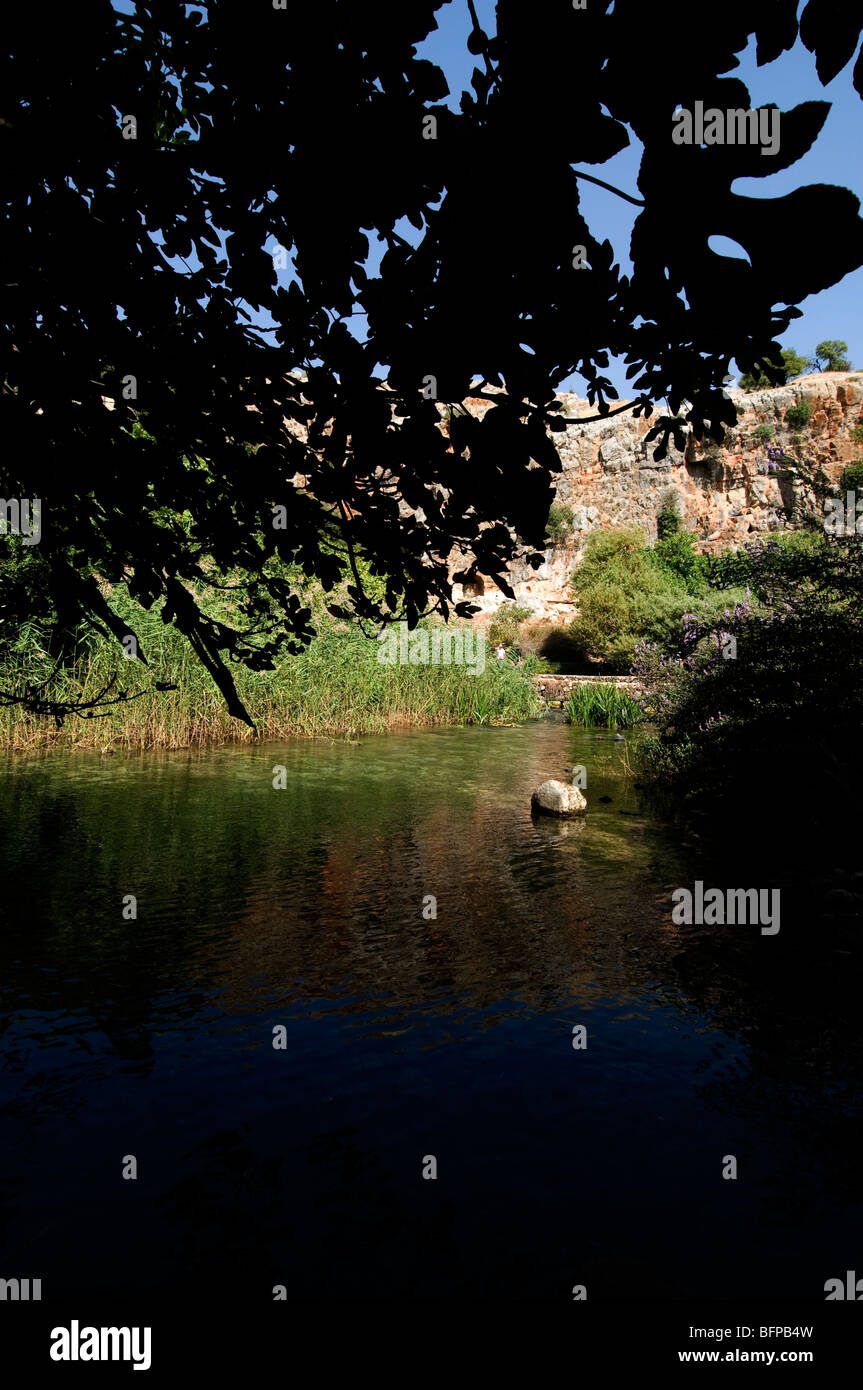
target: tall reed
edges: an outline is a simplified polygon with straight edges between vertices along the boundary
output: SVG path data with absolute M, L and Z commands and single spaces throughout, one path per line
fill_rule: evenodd
M 473 674 L 463 665 L 387 665 L 378 661 L 379 645 L 354 629 L 325 631 L 300 656 L 286 656 L 272 672 L 254 673 L 239 665 L 232 668 L 238 691 L 256 726 L 256 732 L 229 715 L 219 692 L 182 637 L 152 613 L 136 616 L 135 629 L 149 665 L 125 659 L 120 645 L 99 638 L 83 648 L 75 663 L 60 670 L 42 693 L 52 700 L 90 701 L 114 679 L 109 699 L 123 690 L 136 697 L 96 711 L 93 717 L 68 716 L 60 729 L 46 716 L 24 713 L 18 705 L 0 706 L 0 746 L 21 750 L 51 745 L 100 749 L 176 748 L 257 738 L 277 740 L 293 735 L 349 737 L 413 725 L 490 724 L 519 721 L 539 715 L 542 706 L 530 676 L 506 663 L 490 660 L 482 674 Z M 36 626 L 5 650 L 0 666 L 0 697 L 39 685 L 54 669 L 43 635 Z M 177 685 L 175 690 L 156 691 L 157 680 Z
M 574 687 L 567 698 L 566 709 L 570 722 L 585 727 L 627 728 L 636 724 L 642 720 L 642 708 L 632 697 L 613 684 L 591 683 Z

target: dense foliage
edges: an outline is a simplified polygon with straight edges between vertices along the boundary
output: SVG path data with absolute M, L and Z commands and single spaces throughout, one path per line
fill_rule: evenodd
M 733 359 L 746 371 L 776 359 L 797 303 L 863 263 L 860 203 L 847 189 L 817 185 L 762 199 L 734 193 L 735 181 L 788 169 L 812 147 L 830 104 L 808 101 L 782 114 L 782 150 L 767 160 L 757 146 L 679 146 L 669 137 L 676 105 L 749 108 L 749 91 L 731 72 L 753 35 L 763 64 L 803 41 L 826 84 L 852 57 L 860 30 L 852 7 L 810 0 L 797 23 L 797 0 L 726 0 L 703 11 L 710 40 L 692 44 L 690 0 L 592 0 L 586 7 L 499 0 L 495 35 L 472 23 L 473 87 L 451 111 L 443 72 L 418 53 L 442 2 L 289 5 L 138 0 L 131 15 L 94 0 L 84 6 L 16 6 L 5 16 L 0 134 L 6 205 L 0 411 L 3 497 L 42 499 L 44 578 L 55 624 L 70 630 L 88 619 L 121 641 L 131 633 L 105 593 L 126 583 L 135 602 L 183 633 L 237 717 L 248 718 L 230 669 L 265 670 L 312 639 L 312 615 L 289 577 L 294 567 L 330 591 L 352 572 L 344 605 L 369 623 L 451 610 L 450 552 L 467 555 L 459 582 L 481 570 L 510 594 L 505 565 L 518 554 L 539 565 L 558 458 L 546 428 L 562 431 L 553 393 L 576 371 L 601 414 L 617 396 L 606 375 L 610 353 L 624 356 L 638 414 L 667 398 L 672 413 L 654 426 L 659 451 L 688 425 L 719 440 L 736 412 L 722 385 Z M 613 246 L 583 220 L 578 189 L 635 136 L 643 145 L 631 242 L 632 275 L 622 275 Z M 241 584 L 234 622 L 221 621 L 199 603 L 198 585 Z M 746 261 L 715 254 L 708 239 L 720 230 L 746 248 Z M 471 395 L 490 398 L 484 419 L 444 407 Z M 381 595 L 367 592 L 355 560 L 363 554 Z M 27 594 L 7 621 L 22 623 L 32 612 Z M 821 242 L 829 226 L 829 256 L 799 252 Z M 686 216 L 669 216 L 669 200 L 686 198 Z
M 863 493 L 863 459 L 858 459 L 846 466 L 843 472 L 840 484 L 840 495 L 848 490 Z
M 649 641 L 665 652 L 675 651 L 681 632 L 684 615 L 694 607 L 706 613 L 726 604 L 731 595 L 712 593 L 705 577 L 703 557 L 698 555 L 691 534 L 674 530 L 648 548 L 644 532 L 639 527 L 625 526 L 592 533 L 586 544 L 583 558 L 571 581 L 580 611 L 569 627 L 569 635 L 582 658 L 602 662 L 604 669 L 617 674 L 628 671 L 639 642 Z
M 795 430 L 799 430 L 808 423 L 814 413 L 811 405 L 806 399 L 795 402 L 786 409 L 785 422 L 788 427 Z
M 321 619 L 318 634 L 301 654 L 280 659 L 273 670 L 260 672 L 239 668 L 235 677 L 240 698 L 253 714 L 259 736 L 275 741 L 291 736 L 348 737 L 391 730 L 405 725 L 490 724 L 526 719 L 540 713 L 540 702 L 528 670 L 494 660 L 488 649 L 478 661 L 476 645 L 470 647 L 471 662 L 382 664 L 379 643 L 365 638 L 358 628 Z M 124 659 L 122 648 L 83 628 L 76 656 L 57 669 L 48 647 L 51 631 L 35 621 L 24 626 L 14 647 L 3 654 L 3 678 L 11 687 L 40 689 L 52 671 L 51 690 L 54 700 L 79 710 L 84 717 L 53 726 L 33 710 L 0 701 L 0 746 L 23 749 L 52 745 L 103 750 L 177 748 L 224 742 L 238 737 L 237 725 L 201 663 L 179 633 L 164 623 L 157 609 L 141 616 L 140 629 L 150 653 L 152 671 Z M 465 633 L 475 643 L 473 625 L 455 624 L 448 632 Z M 114 595 L 118 611 L 125 612 L 126 602 Z
M 513 603 L 504 603 L 497 608 L 488 626 L 488 641 L 493 646 L 499 644 L 512 649 L 519 641 L 521 625 L 532 617 L 532 610 L 526 606 Z
M 668 489 L 661 498 L 659 511 L 657 515 L 657 534 L 660 540 L 680 532 L 682 525 L 682 519 L 678 497 L 675 489 Z
M 814 366 L 819 371 L 844 371 L 851 370 L 852 365 L 848 357 L 848 343 L 841 340 L 825 340 L 817 345 L 814 354 Z
M 743 374 L 739 380 L 739 386 L 746 391 L 766 388 L 806 373 L 851 370 L 852 365 L 847 356 L 848 344 L 841 340 L 824 340 L 817 345 L 811 357 L 803 357 L 792 348 L 783 349 L 778 362 L 773 365 L 773 380 L 761 369 Z
M 775 366 L 775 372 L 782 372 L 782 380 L 785 381 L 814 369 L 813 359 L 801 356 L 792 348 L 782 349 L 779 362 Z M 778 383 L 774 379 L 773 383 L 763 371 L 759 370 L 755 372 L 744 373 L 739 380 L 739 386 L 746 391 L 767 388 Z
M 745 786 L 763 786 L 770 805 L 786 803 L 789 815 L 835 816 L 834 797 L 841 792 L 856 799 L 862 759 L 859 735 L 863 710 L 863 551 L 857 537 L 831 537 L 814 530 L 783 542 L 771 538 L 746 545 L 735 558 L 737 576 L 749 585 L 746 597 L 717 614 L 689 616 L 677 654 L 664 653 L 656 643 L 641 643 L 632 671 L 643 681 L 645 715 L 656 723 L 656 732 L 644 745 L 646 767 L 681 789 L 713 800 L 740 797 Z

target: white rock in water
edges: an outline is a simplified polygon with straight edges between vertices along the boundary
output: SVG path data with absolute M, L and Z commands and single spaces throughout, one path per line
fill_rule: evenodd
M 578 787 L 555 780 L 545 781 L 532 795 L 532 808 L 537 811 L 560 816 L 569 816 L 583 814 L 587 811 L 587 802 Z

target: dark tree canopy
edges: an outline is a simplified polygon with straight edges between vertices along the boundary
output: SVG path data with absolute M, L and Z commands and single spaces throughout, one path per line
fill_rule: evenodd
M 242 718 L 225 657 L 261 667 L 309 638 L 309 619 L 283 570 L 294 563 L 330 591 L 356 555 L 387 582 L 382 606 L 363 595 L 358 571 L 351 600 L 368 620 L 451 609 L 447 556 L 459 546 L 508 593 L 505 564 L 520 549 L 540 560 L 558 458 L 546 426 L 559 430 L 554 392 L 576 370 L 601 414 L 614 407 L 608 354 L 625 355 L 637 413 L 669 400 L 654 436 L 664 450 L 683 401 L 691 427 L 719 438 L 735 413 L 721 386 L 734 358 L 745 371 L 782 360 L 776 339 L 799 313 L 793 306 L 863 263 L 863 227 L 853 193 L 823 184 L 765 200 L 732 193 L 734 180 L 792 166 L 815 142 L 830 105 L 808 101 L 781 115 L 781 150 L 766 158 L 757 146 L 680 146 L 670 139 L 675 107 L 749 108 L 736 57 L 755 33 L 760 63 L 798 42 L 797 0 L 724 0 L 699 7 L 697 38 L 690 0 L 589 0 L 587 6 L 500 0 L 495 36 L 472 27 L 473 88 L 451 112 L 442 71 L 416 55 L 442 0 L 208 3 L 144 0 L 128 18 L 101 0 L 78 6 L 19 6 L 5 21 L 0 131 L 6 200 L 2 358 L 3 498 L 42 498 L 41 570 L 62 622 L 88 617 L 121 636 L 128 630 L 103 599 L 98 580 L 124 582 L 145 607 L 161 599 Z M 586 226 L 578 191 L 631 137 L 643 142 L 629 276 L 621 274 L 612 245 Z M 863 16 L 848 0 L 809 0 L 799 30 L 826 83 L 854 56 Z M 213 571 L 246 575 L 246 633 L 226 628 L 200 612 L 192 587 Z M 495 401 L 481 420 L 457 410 L 443 431 L 440 404 L 486 393 Z M 707 245 L 714 233 L 737 240 L 749 262 L 718 256 Z M 396 230 L 404 218 L 417 230 L 409 241 Z M 285 247 L 286 270 L 274 267 L 275 247 Z M 346 325 L 363 313 L 361 341 Z M 863 95 L 863 58 L 853 76 Z

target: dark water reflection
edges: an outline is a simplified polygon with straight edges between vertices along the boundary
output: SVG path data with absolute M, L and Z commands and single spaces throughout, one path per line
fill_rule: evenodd
M 0 826 L 3 883 L 0 971 L 4 1066 L 0 1140 L 0 1275 L 42 1277 L 46 1297 L 73 1292 L 244 1290 L 265 1300 L 278 1282 L 294 1297 L 517 1296 L 566 1298 L 573 1283 L 587 1283 L 590 1297 L 823 1296 L 823 1281 L 859 1264 L 861 1123 L 856 937 L 847 922 L 817 923 L 802 857 L 683 832 L 625 777 L 625 749 L 605 735 L 544 724 L 516 728 L 416 732 L 352 744 L 316 742 L 197 754 L 102 759 L 83 755 L 5 761 Z M 783 885 L 783 931 L 769 939 L 753 928 L 674 927 L 669 893 L 699 877 L 722 886 Z M 590 814 L 585 822 L 531 821 L 530 791 L 574 761 L 587 765 Z M 572 1050 L 572 1026 L 587 1025 L 588 1051 Z M 125 1154 L 138 1157 L 138 1181 L 121 1180 Z M 722 1181 L 722 1159 L 737 1156 L 739 1180 Z M 438 1158 L 438 1181 L 422 1180 L 423 1156 Z M 122 920 L 124 894 L 138 898 L 138 920 Z M 274 765 L 286 766 L 288 791 L 273 790 Z M 287 1028 L 287 1050 L 272 1049 L 274 1026 Z M 437 920 L 423 918 L 426 896 L 437 898 Z

